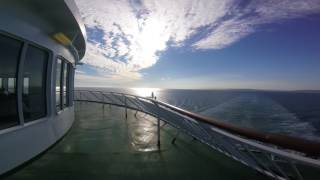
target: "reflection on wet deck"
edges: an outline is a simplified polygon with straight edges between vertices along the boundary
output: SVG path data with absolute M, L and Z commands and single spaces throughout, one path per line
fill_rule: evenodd
M 157 123 L 156 125 L 157 120 L 155 118 L 145 114 L 137 112 L 134 117 L 126 121 L 128 134 L 129 141 L 132 146 L 134 150 L 146 152 L 149 151 L 158 151 L 157 140 Z
M 219 179 L 244 179 L 248 180 L 253 179 L 269 179 L 242 165 L 218 153 L 188 136 L 180 134 L 174 145 L 170 143 L 178 131 L 168 125 L 162 124 L 161 133 L 161 148 L 159 152 L 157 145 L 157 123 L 156 119 L 142 113 L 138 113 L 135 117 L 135 111 L 128 110 L 128 119 L 125 118 L 124 108 L 106 105 L 82 102 L 84 103 L 75 103 L 76 115 L 76 120 L 70 132 L 58 143 L 54 147 L 34 161 L 24 167 L 15 173 L 8 177 L 8 179 L 121 179 Z

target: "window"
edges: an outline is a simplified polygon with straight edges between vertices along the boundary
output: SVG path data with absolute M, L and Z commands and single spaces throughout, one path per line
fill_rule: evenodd
M 61 93 L 60 86 L 61 88 L 62 72 L 61 74 L 62 67 L 62 63 L 61 59 L 57 59 L 56 70 L 56 106 L 57 110 L 61 110 L 62 109 L 61 102 L 61 95 L 60 91 Z
M 22 47 L 22 42 L 11 38 L 0 35 L 0 76 L 1 80 L 0 95 L 0 129 L 7 128 L 18 124 L 19 122 L 17 107 L 16 81 L 17 73 L 17 68 Z
M 56 104 L 57 110 L 60 110 L 66 107 L 70 106 L 69 97 L 70 91 L 69 84 L 70 74 L 71 64 L 64 60 L 58 58 L 57 60 L 56 73 Z
M 16 89 L 16 78 L 8 78 L 8 92 L 12 94 L 14 94 Z
M 23 94 L 25 95 L 29 94 L 29 77 L 24 77 L 23 84 Z
M 69 95 L 69 89 L 68 85 L 69 81 L 69 63 L 64 63 L 63 74 L 63 106 L 66 107 L 68 106 L 69 102 L 68 103 L 69 99 L 68 101 Z
M 46 78 L 48 59 L 49 55 L 47 51 L 28 44 L 25 44 L 27 48 L 25 56 L 20 57 L 20 55 L 24 42 L 20 41 L 14 39 L 0 34 L 0 129 L 7 128 L 19 124 L 19 117 L 23 117 L 24 122 L 27 122 L 41 118 L 45 116 L 47 112 L 46 98 Z M 18 102 L 18 92 L 22 99 L 22 101 Z M 19 107 L 21 107 L 21 116 L 19 113 Z M 17 83 L 21 81 L 21 85 Z M 22 79 L 20 81 L 20 74 Z M 19 91 L 21 87 L 21 92 Z
M 29 44 L 26 55 L 23 71 L 23 92 L 24 90 L 23 97 L 23 113 L 25 122 L 35 120 L 45 116 L 46 114 L 46 75 L 47 69 L 48 53 L 43 50 Z

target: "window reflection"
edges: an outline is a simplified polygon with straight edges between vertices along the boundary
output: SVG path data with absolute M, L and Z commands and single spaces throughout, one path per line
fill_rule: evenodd
M 27 95 L 28 93 L 29 95 L 29 77 L 25 77 L 23 83 L 23 94 Z
M 22 42 L 18 41 L 11 38 L 0 35 L 0 76 L 1 80 L 0 89 L 0 129 L 10 127 L 18 124 L 19 120 L 18 118 L 17 105 L 16 100 L 17 102 L 16 85 L 16 79 L 17 69 L 19 58 L 20 53 L 22 46 Z
M 68 80 L 69 78 L 68 73 L 69 69 L 69 65 L 68 63 L 64 63 L 64 67 L 63 76 L 64 80 L 63 78 L 63 105 L 64 107 L 68 106 L 68 84 L 69 80 Z
M 70 75 L 71 65 L 68 61 L 57 58 L 56 77 L 56 106 L 58 111 L 66 107 L 70 106 L 69 97 L 70 92 L 69 83 Z
M 15 93 L 15 90 L 16 78 L 8 78 L 8 93 L 13 94 Z
M 3 87 L 2 80 L 4 79 L 0 77 L 0 94 L 2 92 L 4 88 Z
M 46 72 L 47 68 L 48 53 L 43 50 L 33 46 L 29 46 L 27 51 L 26 58 L 24 64 L 24 68 L 23 77 L 24 75 L 23 86 L 24 91 L 23 98 L 23 113 L 25 122 L 35 120 L 45 116 L 46 114 Z
M 60 110 L 61 108 L 61 93 L 60 95 L 61 89 L 60 91 L 61 83 L 61 79 L 62 79 L 61 77 L 62 63 L 61 59 L 57 59 L 56 70 L 56 106 L 57 110 Z

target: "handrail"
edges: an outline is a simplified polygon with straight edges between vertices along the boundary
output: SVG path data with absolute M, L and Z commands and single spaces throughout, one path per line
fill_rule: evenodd
M 76 101 L 80 101 L 108 104 L 125 108 L 125 116 L 127 119 L 127 109 L 138 111 L 148 114 L 154 117 L 158 120 L 158 146 L 160 150 L 160 120 L 165 122 L 176 128 L 180 132 L 184 133 L 191 136 L 201 142 L 231 158 L 247 166 L 252 168 L 261 173 L 279 180 L 297 179 L 302 180 L 308 175 L 299 173 L 306 168 L 316 168 L 317 172 L 320 168 L 320 142 L 315 142 L 301 138 L 284 135 L 260 132 L 253 129 L 235 126 L 229 123 L 221 122 L 216 119 L 197 114 L 155 99 L 117 92 L 110 92 L 87 90 L 75 90 L 74 97 Z
M 320 142 L 311 141 L 301 138 L 278 134 L 270 133 L 264 133 L 250 128 L 246 128 L 237 126 L 227 123 L 221 122 L 212 118 L 191 112 L 174 106 L 160 101 L 156 101 L 161 105 L 187 116 L 199 121 L 206 123 L 232 133 L 252 139 L 271 144 L 276 145 L 283 148 L 298 151 L 304 153 L 309 156 L 316 156 L 320 155 Z
M 222 122 L 212 118 L 191 112 L 192 111 L 185 110 L 161 101 L 139 96 L 123 93 L 115 92 L 93 91 L 90 90 L 90 92 L 107 93 L 136 97 L 146 100 L 150 101 L 155 104 L 157 104 L 164 107 L 200 122 L 202 122 L 213 126 L 231 133 L 237 135 L 238 135 L 265 143 L 272 144 L 286 149 L 293 150 L 306 154 L 308 156 L 320 156 L 320 142 L 311 141 L 301 138 L 285 135 L 270 133 L 259 132 L 259 131 L 250 128 L 246 128 L 233 125 L 229 123 Z M 83 91 L 88 92 L 88 90 L 74 90 L 77 91 Z

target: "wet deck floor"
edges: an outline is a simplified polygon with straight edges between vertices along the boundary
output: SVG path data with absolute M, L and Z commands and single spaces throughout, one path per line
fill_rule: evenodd
M 157 152 L 156 119 L 139 112 L 135 118 L 135 111 L 128 110 L 128 119 L 126 120 L 124 112 L 124 108 L 106 105 L 103 111 L 103 105 L 92 103 L 76 103 L 75 107 L 76 111 L 76 120 L 71 130 L 63 139 L 47 152 L 5 179 L 57 179 L 61 180 L 66 179 L 72 179 L 76 180 L 81 179 L 153 179 L 159 179 L 164 180 L 175 179 L 215 179 L 220 180 L 229 179 L 231 180 L 270 179 L 261 175 L 239 163 L 232 160 L 211 149 L 190 137 L 185 135 L 179 135 L 174 146 L 171 142 L 177 131 L 168 125 L 164 125 L 161 130 L 161 150 Z

